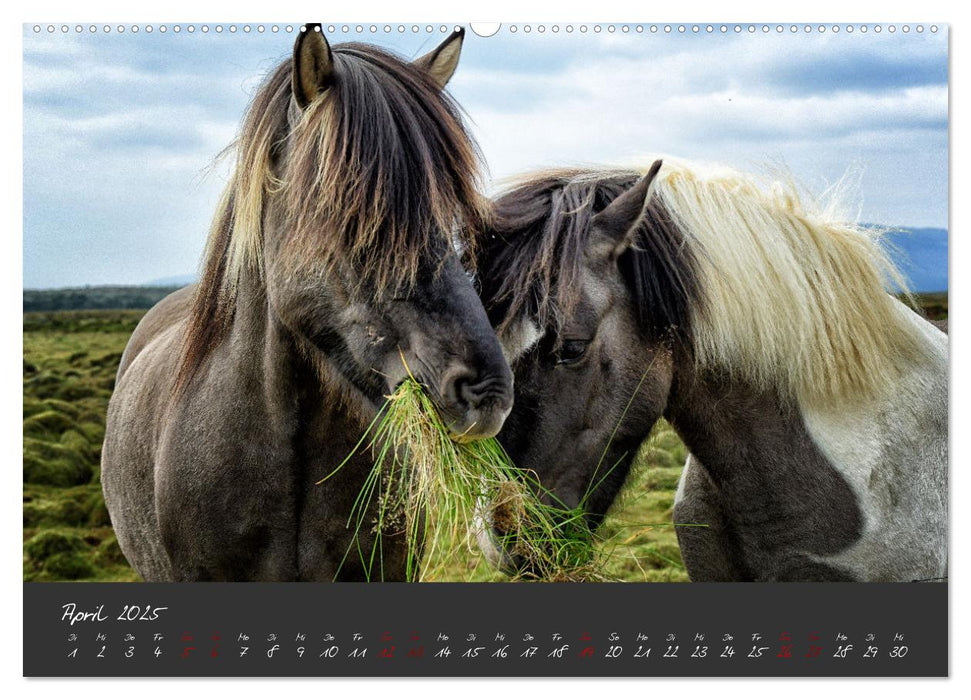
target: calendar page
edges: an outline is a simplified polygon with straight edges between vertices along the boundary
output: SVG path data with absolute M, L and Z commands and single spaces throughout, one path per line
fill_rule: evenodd
M 903 677 L 948 675 L 948 28 L 946 24 L 298 23 L 28 23 L 23 26 L 23 527 L 24 676 L 450 676 Z

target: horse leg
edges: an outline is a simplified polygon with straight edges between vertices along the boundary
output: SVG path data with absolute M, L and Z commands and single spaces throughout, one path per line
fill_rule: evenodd
M 694 455 L 689 454 L 677 488 L 673 513 L 676 531 L 683 561 L 691 581 L 747 581 L 738 545 L 733 537 L 719 501 L 717 490 L 703 466 Z

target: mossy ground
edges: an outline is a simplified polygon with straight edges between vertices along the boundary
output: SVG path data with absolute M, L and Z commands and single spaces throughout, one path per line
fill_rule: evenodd
M 23 540 L 23 574 L 26 581 L 78 580 L 107 581 L 134 581 L 140 579 L 125 561 L 111 527 L 100 486 L 100 457 L 106 410 L 121 354 L 143 311 L 74 311 L 24 314 L 23 401 Z

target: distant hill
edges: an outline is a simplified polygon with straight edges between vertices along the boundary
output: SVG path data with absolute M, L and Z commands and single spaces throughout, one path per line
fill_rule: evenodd
M 194 283 L 198 280 L 198 276 L 194 274 L 183 274 L 155 279 L 145 283 L 145 286 L 154 287 L 182 287 Z
M 24 289 L 23 294 L 23 312 L 92 309 L 104 310 L 109 309 L 148 309 L 160 300 L 183 285 L 171 285 L 169 286 L 106 286 L 34 290 Z
M 913 291 L 921 292 L 948 291 L 948 233 L 946 229 L 930 228 L 914 228 L 888 234 L 885 239 L 890 244 L 892 257 L 909 280 Z

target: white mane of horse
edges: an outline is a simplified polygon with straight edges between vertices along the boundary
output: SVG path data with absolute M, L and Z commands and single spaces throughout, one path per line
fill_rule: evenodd
M 892 285 L 906 291 L 904 279 L 878 243 L 883 232 L 837 218 L 838 200 L 823 208 L 806 205 L 791 181 L 761 182 L 754 176 L 718 166 L 704 166 L 666 157 L 654 190 L 695 253 L 701 299 L 692 308 L 693 345 L 699 367 L 717 367 L 762 388 L 772 388 L 802 404 L 886 395 L 904 370 L 925 351 L 926 344 L 914 326 L 902 317 L 899 303 L 888 293 Z

